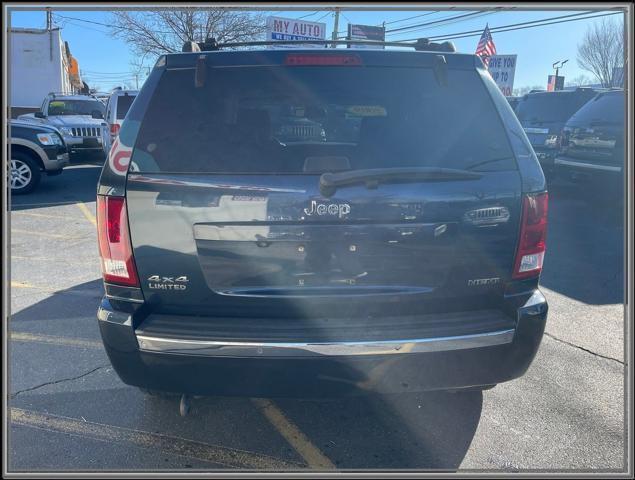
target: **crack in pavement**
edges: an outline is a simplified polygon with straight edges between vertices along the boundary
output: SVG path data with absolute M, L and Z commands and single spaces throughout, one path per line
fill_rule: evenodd
M 84 377 L 89 375 L 99 370 L 106 368 L 110 366 L 110 364 L 100 366 L 96 367 L 84 373 L 77 376 L 46 382 L 26 389 L 20 390 L 10 395 L 12 399 L 23 393 L 35 390 L 41 388 L 45 386 L 50 385 L 71 381 L 77 380 Z
M 561 339 L 549 333 L 545 332 L 544 331 L 544 335 L 554 340 L 575 348 L 586 352 L 598 357 L 617 362 L 624 366 L 625 362 L 616 358 L 608 356 L 603 355 L 580 346 L 567 341 Z

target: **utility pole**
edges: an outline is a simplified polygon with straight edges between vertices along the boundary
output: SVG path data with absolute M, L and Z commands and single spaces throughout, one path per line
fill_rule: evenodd
M 562 61 L 556 61 L 556 62 L 552 64 L 552 68 L 556 69 L 555 70 L 554 90 L 555 92 L 557 86 L 559 69 L 563 67 L 566 62 L 567 64 L 568 60 L 567 58 L 566 60 Z
M 46 10 L 46 28 L 49 33 L 49 48 L 50 60 L 52 63 L 53 59 L 53 45 L 52 22 L 52 14 L 51 7 L 47 7 Z
M 135 73 L 135 75 L 136 89 L 137 90 L 139 89 L 138 84 L 138 73 Z
M 332 35 L 332 40 L 335 41 L 337 40 L 337 37 L 339 29 L 339 23 L 340 7 L 335 7 L 334 23 L 334 27 Z M 332 47 L 332 48 L 336 48 L 336 44 L 334 43 L 333 42 Z

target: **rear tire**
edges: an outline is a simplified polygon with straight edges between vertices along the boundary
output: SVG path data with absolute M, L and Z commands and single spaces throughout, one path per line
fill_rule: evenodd
M 23 152 L 15 151 L 11 153 L 11 159 L 9 165 L 9 175 L 8 182 L 11 189 L 11 193 L 16 195 L 29 193 L 34 190 L 41 180 L 41 174 L 40 167 L 36 161 L 30 156 Z

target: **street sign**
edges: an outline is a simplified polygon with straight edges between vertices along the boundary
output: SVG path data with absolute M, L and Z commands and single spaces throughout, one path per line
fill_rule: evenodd
M 266 33 L 266 41 L 299 40 L 325 40 L 326 27 L 325 23 L 312 22 L 303 20 L 271 16 L 267 18 Z M 286 48 L 309 48 L 313 47 L 320 48 L 324 48 L 323 45 L 312 46 L 309 44 L 301 46 L 287 45 L 282 46 Z
M 385 27 L 364 25 L 348 24 L 348 33 L 347 40 L 364 40 L 385 41 Z M 366 45 L 348 45 L 348 48 L 375 49 L 384 49 L 384 46 Z
M 488 70 L 493 79 L 501 91 L 506 96 L 512 96 L 517 54 L 511 55 L 492 55 L 489 59 Z

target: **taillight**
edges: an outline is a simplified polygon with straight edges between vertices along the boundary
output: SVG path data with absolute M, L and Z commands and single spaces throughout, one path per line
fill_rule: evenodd
M 285 64 L 289 66 L 308 66 L 312 65 L 327 66 L 333 66 L 337 65 L 344 66 L 349 66 L 362 65 L 362 58 L 355 54 L 288 54 L 285 59 Z
M 537 194 L 523 196 L 520 236 L 514 264 L 514 270 L 511 278 L 519 279 L 538 276 L 542 269 L 546 245 L 547 216 L 548 208 L 548 192 Z
M 110 125 L 110 132 L 112 136 L 117 136 L 119 132 L 120 128 L 120 125 L 116 123 L 114 123 Z
M 105 282 L 137 287 L 140 286 L 131 246 L 125 198 L 97 195 L 97 220 L 98 238 L 103 278 Z

